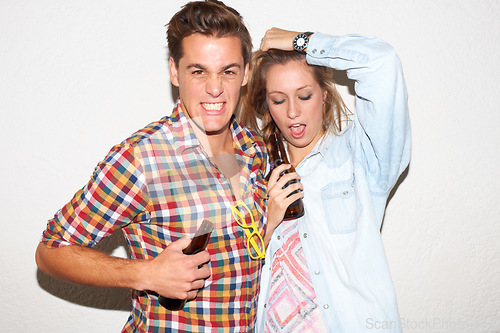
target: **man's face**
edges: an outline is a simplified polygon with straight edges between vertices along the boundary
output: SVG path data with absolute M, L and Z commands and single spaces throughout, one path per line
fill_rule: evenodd
M 182 45 L 183 49 L 183 55 L 178 62 L 180 66 L 176 67 L 174 61 L 170 57 L 170 75 L 172 83 L 178 87 L 183 110 L 187 116 L 201 129 L 209 135 L 219 134 L 229 129 L 229 122 L 238 102 L 241 87 L 247 83 L 248 77 L 248 64 L 244 63 L 241 47 L 241 41 L 236 37 L 228 37 L 218 38 L 211 36 L 205 36 L 197 33 L 183 39 Z

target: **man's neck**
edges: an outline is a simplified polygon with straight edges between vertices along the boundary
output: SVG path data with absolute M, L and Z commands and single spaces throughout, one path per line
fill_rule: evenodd
M 197 126 L 193 123 L 191 123 L 194 130 L 196 136 L 198 140 L 211 159 L 212 158 L 217 155 L 222 154 L 234 154 L 233 142 L 232 131 L 228 128 L 218 133 L 207 133 L 202 129 Z
M 229 127 L 225 130 L 219 133 L 207 133 L 192 123 L 196 135 L 200 143 L 212 161 L 216 164 L 219 170 L 229 181 L 233 194 L 236 199 L 240 199 L 240 185 L 239 183 L 240 167 L 235 156 L 233 135 Z

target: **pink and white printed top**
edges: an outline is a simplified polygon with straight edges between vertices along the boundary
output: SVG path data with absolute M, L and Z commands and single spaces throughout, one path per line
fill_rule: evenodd
M 271 269 L 273 278 L 270 287 L 270 295 L 266 313 L 265 326 L 265 332 L 326 332 L 326 328 L 316 299 L 316 295 L 312 284 L 297 227 L 298 220 L 282 221 L 283 235 L 284 238 L 282 247 L 276 251 Z

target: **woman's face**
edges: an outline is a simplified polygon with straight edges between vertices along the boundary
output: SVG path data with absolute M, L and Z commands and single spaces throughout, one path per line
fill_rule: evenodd
M 279 128 L 282 134 L 289 143 L 289 151 L 296 163 L 301 161 L 312 149 L 324 133 L 322 125 L 323 121 L 323 103 L 326 96 L 326 91 L 322 90 L 306 63 L 299 61 L 290 61 L 283 65 L 279 64 L 271 66 L 268 71 L 266 80 L 267 102 L 271 115 L 273 119 Z

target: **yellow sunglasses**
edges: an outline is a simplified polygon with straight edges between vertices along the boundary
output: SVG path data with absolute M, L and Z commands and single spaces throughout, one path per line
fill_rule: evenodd
M 259 233 L 252 214 L 248 206 L 245 204 L 243 200 L 238 200 L 235 205 L 230 207 L 234 218 L 238 224 L 243 228 L 247 237 L 246 244 L 250 257 L 255 260 L 265 258 L 265 249 L 264 242 L 260 233 Z M 251 219 L 251 224 L 249 225 L 247 224 L 243 215 L 238 208 L 240 206 L 246 209 Z M 257 241 L 259 241 L 261 246 L 257 245 Z M 257 240 L 253 237 L 256 236 Z

